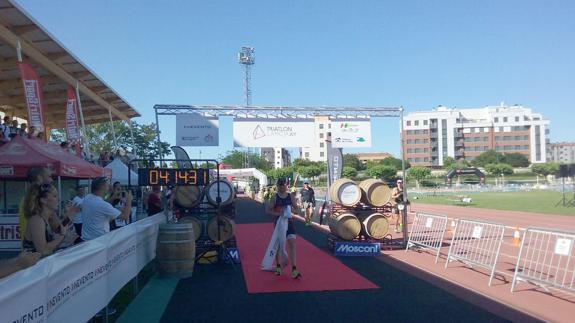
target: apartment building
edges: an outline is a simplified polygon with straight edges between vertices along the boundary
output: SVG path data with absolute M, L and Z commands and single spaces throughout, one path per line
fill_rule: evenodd
M 380 161 L 388 157 L 393 157 L 391 154 L 383 152 L 384 153 L 357 153 L 355 154 L 358 159 L 364 164 L 365 164 L 369 161 L 376 161 L 374 162 Z
M 575 164 L 575 142 L 561 142 L 557 143 L 552 143 L 548 145 L 547 154 L 547 160 L 549 161 L 556 162 L 562 164 Z
M 315 116 L 315 140 L 310 139 L 309 147 L 300 148 L 300 155 L 302 159 L 306 159 L 312 161 L 320 161 L 327 162 L 327 149 L 326 140 L 331 140 L 331 125 L 330 120 L 328 116 Z
M 549 120 L 544 119 L 540 114 L 533 113 L 531 109 L 519 105 L 509 106 L 502 104 L 498 106 L 489 106 L 482 108 L 462 109 L 439 106 L 431 111 L 413 112 L 406 115 L 403 121 L 403 146 L 405 157 L 413 166 L 427 166 L 438 167 L 443 166 L 443 159 L 449 156 L 457 159 L 471 160 L 485 151 L 493 149 L 501 153 L 520 153 L 524 155 L 533 163 L 546 163 L 546 148 L 548 144 Z
M 287 167 L 291 165 L 291 156 L 288 150 L 284 148 L 261 148 L 261 156 L 273 165 L 275 169 Z

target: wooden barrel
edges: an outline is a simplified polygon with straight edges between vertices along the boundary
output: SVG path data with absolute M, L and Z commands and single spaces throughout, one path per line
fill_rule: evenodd
M 202 190 L 197 186 L 178 186 L 175 190 L 175 201 L 178 206 L 186 208 L 193 208 L 201 202 L 202 194 Z
M 230 218 L 226 216 L 214 216 L 208 221 L 207 226 L 207 233 L 209 238 L 214 241 L 226 241 L 233 237 L 235 232 L 235 222 Z M 219 237 L 218 234 L 218 228 L 219 230 Z
M 218 189 L 218 182 L 219 184 L 219 193 L 221 200 L 220 206 L 224 206 L 232 203 L 235 197 L 235 192 L 234 188 L 231 183 L 223 179 L 218 180 L 214 180 L 207 186 L 206 191 L 206 196 L 209 203 L 213 205 L 217 205 Z
M 330 196 L 332 201 L 336 203 L 341 205 L 350 207 L 356 205 L 361 199 L 361 190 L 357 184 L 351 180 L 344 178 L 342 178 L 335 181 L 332 185 L 330 189 Z
M 160 225 L 158 235 L 158 239 L 156 249 L 157 269 L 162 276 L 171 276 L 183 278 L 192 276 L 194 268 L 196 250 L 193 223 L 168 223 Z
M 201 236 L 203 232 L 203 228 L 201 220 L 193 216 L 186 216 L 180 219 L 179 219 L 178 223 L 191 223 L 193 227 L 194 239 L 194 241 L 197 241 Z
M 365 218 L 365 219 L 362 223 L 365 234 L 369 237 L 376 239 L 383 239 L 387 233 L 389 229 L 389 223 L 386 217 L 380 213 L 374 213 Z
M 362 202 L 371 206 L 380 207 L 386 204 L 390 201 L 392 193 L 389 187 L 382 181 L 378 179 L 367 179 L 358 184 L 362 191 Z
M 356 238 L 359 234 L 361 230 L 361 224 L 356 216 L 352 213 L 346 213 L 335 214 L 329 218 L 328 223 L 330 229 L 333 234 L 345 240 L 352 240 Z

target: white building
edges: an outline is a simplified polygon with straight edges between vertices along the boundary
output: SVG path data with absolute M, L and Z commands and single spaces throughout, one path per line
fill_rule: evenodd
M 467 109 L 450 108 L 439 106 L 431 111 L 413 112 L 406 115 L 403 122 L 403 147 L 406 159 L 414 166 L 442 166 L 444 158 L 448 157 L 471 160 L 485 151 L 493 149 L 501 153 L 522 153 L 533 163 L 546 163 L 546 147 L 548 143 L 548 131 L 549 120 L 544 119 L 540 114 L 533 113 L 531 109 L 520 106 L 506 106 L 502 104 L 499 106 L 488 106 L 483 108 Z
M 315 134 L 310 137 L 309 147 L 300 148 L 300 158 L 312 161 L 320 161 L 327 162 L 327 149 L 326 140 L 331 140 L 331 124 L 328 116 L 315 116 Z M 314 140 L 311 139 L 315 136 Z
M 558 143 L 552 143 L 548 145 L 547 153 L 547 157 L 548 161 L 556 162 L 563 164 L 575 164 L 575 142 L 562 142 Z
M 269 162 L 272 163 L 275 169 L 287 167 L 291 165 L 291 156 L 288 150 L 284 148 L 261 148 L 261 156 Z

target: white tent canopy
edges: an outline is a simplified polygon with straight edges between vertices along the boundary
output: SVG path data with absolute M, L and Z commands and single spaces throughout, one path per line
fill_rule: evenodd
M 128 185 L 128 172 L 131 172 L 130 179 L 130 184 L 134 186 L 138 185 L 138 174 L 131 170 L 129 170 L 128 166 L 123 163 L 118 157 L 111 162 L 105 168 L 112 170 L 112 182 L 119 182 L 123 185 Z
M 220 176 L 246 177 L 256 177 L 259 181 L 260 187 L 264 187 L 267 186 L 268 182 L 267 176 L 263 173 L 255 168 L 247 168 L 243 169 L 220 169 L 219 172 Z

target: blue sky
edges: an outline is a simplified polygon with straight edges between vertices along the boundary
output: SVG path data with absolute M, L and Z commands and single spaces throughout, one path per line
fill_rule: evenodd
M 302 1 L 174 1 L 126 0 L 122 1 L 18 0 L 16 1 L 63 44 L 142 114 L 136 121 L 146 123 L 154 121 L 153 104 L 219 104 L 240 105 L 244 103 L 242 69 L 235 56 L 243 44 L 255 47 L 256 62 L 252 71 L 253 105 L 312 106 L 403 106 L 407 111 L 428 110 L 439 105 L 463 108 L 476 108 L 500 103 L 525 105 L 550 120 L 551 141 L 575 141 L 573 109 L 575 102 L 575 1 L 569 1 Z M 373 121 L 374 148 L 363 150 L 399 153 L 399 123 L 397 119 L 386 118 Z M 231 122 L 226 119 L 223 123 L 219 148 L 202 148 L 202 158 L 214 158 L 232 149 Z M 162 140 L 175 144 L 175 117 L 161 117 Z M 193 159 L 199 157 L 198 149 L 187 149 Z

